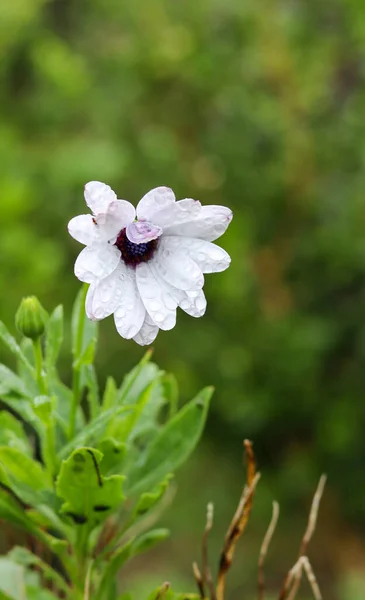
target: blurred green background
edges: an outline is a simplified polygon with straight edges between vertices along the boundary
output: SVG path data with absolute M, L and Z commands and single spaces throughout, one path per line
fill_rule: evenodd
M 295 557 L 312 495 L 321 471 L 330 478 L 311 556 L 326 598 L 357 600 L 365 598 L 365 191 L 365 14 L 362 0 L 55 0 L 0 0 L 0 262 L 1 318 L 10 325 L 21 296 L 36 293 L 48 309 L 62 301 L 68 311 L 79 286 L 71 271 L 79 248 L 66 232 L 68 219 L 84 211 L 83 184 L 93 178 L 109 183 L 121 197 L 136 203 L 147 190 L 158 185 L 172 186 L 178 198 L 195 197 L 204 203 L 230 205 L 236 216 L 221 243 L 233 257 L 229 271 L 206 279 L 208 312 L 199 322 L 181 313 L 174 331 L 160 334 L 155 344 L 155 359 L 161 367 L 176 374 L 185 400 L 208 382 L 217 388 L 203 444 L 180 475 L 177 497 L 164 520 L 173 528 L 172 542 L 130 573 L 131 586 L 156 585 L 166 579 L 191 589 L 190 564 L 198 556 L 207 500 L 216 501 L 216 527 L 212 552 L 217 552 L 243 483 L 242 438 L 253 439 L 262 475 L 254 516 L 237 556 L 228 600 L 243 600 L 254 587 L 257 554 L 269 517 L 273 497 L 281 503 L 282 517 L 268 562 L 269 589 L 276 589 Z M 102 381 L 109 371 L 119 379 L 142 355 L 142 349 L 119 338 L 110 319 L 101 326 L 102 338 L 98 361 Z M 71 376 L 64 356 L 64 375 Z

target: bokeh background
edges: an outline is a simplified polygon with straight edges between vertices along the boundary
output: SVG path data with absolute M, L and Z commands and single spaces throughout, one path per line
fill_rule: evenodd
M 361 600 L 365 597 L 365 18 L 363 0 L 35 0 L 0 0 L 0 260 L 1 318 L 12 325 L 14 310 L 23 295 L 37 293 L 48 310 L 61 301 L 69 311 L 79 286 L 71 270 L 79 247 L 66 233 L 67 220 L 84 211 L 83 184 L 92 178 L 107 182 L 124 198 L 136 203 L 147 190 L 161 184 L 172 187 L 179 198 L 194 197 L 205 203 L 230 205 L 236 216 L 221 243 L 233 257 L 229 271 L 207 278 L 208 314 L 199 322 L 181 313 L 175 331 L 160 334 L 155 344 L 155 361 L 178 378 L 183 402 L 208 382 L 217 387 L 204 440 L 187 466 L 180 473 L 176 498 L 162 521 L 172 526 L 172 541 L 137 565 L 126 577 L 137 595 L 167 579 L 183 589 L 194 590 L 189 565 L 198 556 L 207 500 L 215 500 L 216 522 L 211 554 L 216 556 L 243 484 L 242 439 L 253 439 L 262 476 L 252 521 L 239 548 L 230 581 L 230 600 L 254 597 L 258 549 L 268 522 L 273 497 L 280 501 L 282 517 L 268 560 L 268 587 L 274 592 L 295 559 L 312 495 L 321 471 L 330 478 L 310 556 L 327 599 Z M 109 371 L 119 379 L 142 355 L 142 349 L 117 337 L 111 318 L 103 324 L 98 360 L 101 382 Z M 64 356 L 64 376 L 69 379 L 68 356 Z M 301 598 L 310 598 L 304 586 Z

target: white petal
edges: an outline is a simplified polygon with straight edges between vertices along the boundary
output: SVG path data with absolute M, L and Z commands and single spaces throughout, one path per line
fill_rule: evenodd
M 203 206 L 199 214 L 194 218 L 181 224 L 173 224 L 164 229 L 164 234 L 169 235 L 199 238 L 208 241 L 213 241 L 221 236 L 226 230 L 232 219 L 232 211 L 226 207 L 213 205 L 211 206 Z
M 86 296 L 85 307 L 86 314 L 89 319 L 94 321 L 96 319 L 93 314 L 92 309 L 92 303 L 96 284 L 91 284 L 89 287 L 88 291 Z
M 155 256 L 154 262 L 159 273 L 166 281 L 176 288 L 184 290 L 198 290 L 202 288 L 204 284 L 204 277 L 199 267 L 187 254 L 185 250 L 176 249 L 175 242 L 171 242 L 172 238 L 168 238 L 162 237 L 158 250 Z
M 98 280 L 108 276 L 116 269 L 121 259 L 121 255 L 119 250 L 115 246 L 104 243 L 97 243 L 83 249 L 76 260 L 74 269 L 76 277 L 81 281 L 88 283 L 94 283 Z
M 89 245 L 95 241 L 98 236 L 97 227 L 93 220 L 92 215 L 88 214 L 77 216 L 70 220 L 68 224 L 68 230 L 71 236 L 76 240 L 81 243 L 85 245 Z
M 231 259 L 228 253 L 220 247 L 210 242 L 195 238 L 190 238 L 175 236 L 164 236 L 165 241 L 171 249 L 180 249 L 186 251 L 188 255 L 199 267 L 203 273 L 211 273 L 223 271 L 229 267 Z
M 145 320 L 146 312 L 136 285 L 135 276 L 135 272 L 131 269 L 127 267 L 127 276 L 124 282 L 123 293 L 121 301 L 117 309 L 114 314 L 114 318 L 117 331 L 123 338 L 128 339 L 133 338 L 140 330 Z
M 144 323 L 142 327 L 137 335 L 133 338 L 136 343 L 143 346 L 151 344 L 156 338 L 159 331 L 159 328 L 155 325 L 147 313 Z
M 150 264 L 146 263 L 140 263 L 136 269 L 136 280 L 138 289 L 145 307 L 153 322 L 160 328 L 164 330 L 170 330 L 176 325 L 176 311 L 177 303 L 169 294 L 164 291 L 157 281 Z
M 84 196 L 87 204 L 94 214 L 95 215 L 106 212 L 108 207 L 111 202 L 117 200 L 117 197 L 114 191 L 107 185 L 101 182 L 97 181 L 91 181 L 86 184 L 84 190 Z
M 89 287 L 86 303 L 86 310 L 88 317 L 92 320 L 101 320 L 113 314 L 121 303 L 125 290 L 125 284 L 127 277 L 127 268 L 120 260 L 118 266 L 110 275 Z
M 143 220 L 153 220 L 152 218 L 155 213 L 165 208 L 169 205 L 175 203 L 175 197 L 174 193 L 170 188 L 161 186 L 150 190 L 140 201 L 137 206 L 137 218 Z
M 180 304 L 181 309 L 191 316 L 198 318 L 204 315 L 206 310 L 207 304 L 206 298 L 203 290 L 200 290 L 196 292 L 186 292 L 186 297 Z
M 174 287 L 166 281 L 156 271 L 155 276 L 160 284 L 165 290 L 177 303 L 179 307 L 191 316 L 198 318 L 205 314 L 207 303 L 203 290 L 193 291 L 185 291 Z
M 96 219 L 101 238 L 107 241 L 110 240 L 114 240 L 120 231 L 128 226 L 135 218 L 135 210 L 132 204 L 124 200 L 115 200 L 109 204 L 106 213 L 101 214 L 100 213 Z
M 172 226 L 176 226 L 186 221 L 190 221 L 198 216 L 201 210 L 201 205 L 199 201 L 191 199 L 184 199 L 169 205 L 154 214 L 152 220 L 154 224 L 159 226 L 164 229 Z
M 146 243 L 155 239 L 161 236 L 162 232 L 161 228 L 147 221 L 137 221 L 129 224 L 126 229 L 126 234 L 128 239 L 135 244 Z

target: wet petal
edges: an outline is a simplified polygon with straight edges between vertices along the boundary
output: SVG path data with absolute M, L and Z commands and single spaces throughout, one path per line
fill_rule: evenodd
M 232 219 L 232 210 L 223 206 L 215 206 L 202 206 L 200 213 L 193 218 L 182 223 L 174 223 L 164 228 L 164 234 L 170 236 L 180 236 L 198 238 L 208 241 L 213 241 L 221 236 L 226 230 Z
M 154 275 L 152 267 L 149 263 L 140 263 L 136 269 L 136 280 L 138 289 L 147 312 L 150 316 L 153 322 L 160 328 L 164 330 L 170 330 L 176 325 L 176 312 L 177 302 L 167 293 L 165 293 Z
M 76 260 L 74 269 L 76 277 L 81 281 L 88 283 L 94 283 L 98 280 L 108 276 L 116 269 L 120 261 L 120 252 L 116 247 L 108 244 L 97 243 L 83 249 Z
M 81 243 L 85 245 L 89 245 L 96 241 L 98 236 L 97 228 L 93 220 L 92 215 L 88 214 L 77 216 L 70 220 L 68 224 L 68 230 L 71 236 L 76 240 Z
M 147 313 L 145 319 L 145 320 L 138 334 L 133 338 L 135 342 L 142 346 L 148 345 L 152 343 L 156 338 L 160 329 L 155 325 Z
M 84 195 L 86 203 L 95 215 L 106 212 L 108 207 L 111 202 L 117 200 L 117 196 L 110 186 L 98 181 L 91 181 L 86 184 L 84 190 Z
M 127 236 L 130 241 L 136 244 L 146 243 L 155 239 L 161 236 L 162 232 L 161 228 L 147 221 L 136 221 L 138 222 L 133 222 L 128 225 L 126 231 Z
M 198 265 L 188 256 L 186 252 L 180 249 L 176 249 L 175 243 L 171 243 L 171 238 L 162 237 L 160 245 L 154 260 L 159 274 L 170 284 L 178 289 L 194 291 L 202 288 L 204 284 L 204 277 Z
M 231 259 L 228 253 L 223 249 L 215 244 L 200 239 L 175 236 L 164 236 L 165 243 L 172 249 L 178 249 L 185 250 L 188 255 L 200 268 L 203 273 L 211 273 L 223 271 L 229 267 Z
M 125 265 L 119 261 L 117 268 L 109 275 L 103 279 L 92 285 L 89 289 L 86 302 L 86 308 L 87 316 L 93 320 L 101 320 L 109 316 L 114 313 L 122 301 L 126 286 L 125 284 L 127 277 L 126 273 L 127 269 Z
M 181 309 L 188 314 L 196 318 L 203 316 L 206 310 L 207 302 L 203 290 L 193 291 L 186 291 L 176 288 L 170 284 L 160 276 L 157 269 L 155 275 L 164 292 L 169 294 L 176 302 Z
M 114 314 L 114 318 L 117 331 L 123 338 L 128 339 L 133 338 L 140 330 L 145 320 L 146 312 L 138 291 L 137 288 L 135 278 L 135 272 L 131 269 L 127 268 L 127 276 L 124 282 L 123 293 L 120 303 Z
M 169 205 L 175 203 L 175 194 L 170 188 L 161 186 L 150 190 L 140 201 L 137 206 L 137 218 L 143 220 L 153 220 L 154 214 L 165 208 Z
M 165 228 L 173 226 L 177 226 L 180 224 L 193 219 L 201 212 L 201 205 L 199 201 L 191 199 L 185 199 L 174 203 L 175 204 L 170 204 L 163 209 L 153 215 L 153 223 L 163 228 L 165 233 Z
M 132 204 L 124 200 L 117 200 L 110 203 L 105 214 L 100 214 L 96 219 L 100 235 L 101 238 L 106 241 L 110 240 L 114 240 L 121 230 L 127 227 L 135 218 L 135 210 Z

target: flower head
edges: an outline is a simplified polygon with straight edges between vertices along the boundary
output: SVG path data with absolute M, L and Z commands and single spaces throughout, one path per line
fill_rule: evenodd
M 74 217 L 67 226 L 71 236 L 86 246 L 79 255 L 75 264 L 75 274 L 78 279 L 90 285 L 86 300 L 86 313 L 91 320 L 100 320 L 112 314 L 119 334 L 126 339 L 132 338 L 141 345 L 147 345 L 153 342 L 160 329 L 169 330 L 176 325 L 176 310 L 178 306 L 191 316 L 200 317 L 205 313 L 206 301 L 203 291 L 204 273 L 223 271 L 230 265 L 230 258 L 226 251 L 212 243 L 225 232 L 232 218 L 231 210 L 222 206 L 201 206 L 200 202 L 192 199 L 176 200 L 173 191 L 166 187 L 158 187 L 147 193 L 139 202 L 136 210 L 130 202 L 118 199 L 110 187 L 104 183 L 93 181 L 85 185 L 85 200 L 92 213 Z
M 46 311 L 35 296 L 32 296 L 23 298 L 16 314 L 15 321 L 18 331 L 26 337 L 35 340 L 42 336 L 45 330 L 46 318 Z

